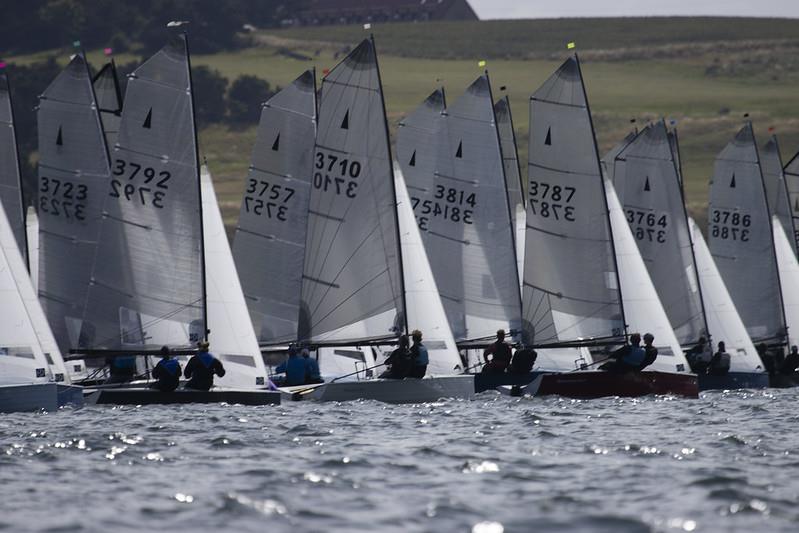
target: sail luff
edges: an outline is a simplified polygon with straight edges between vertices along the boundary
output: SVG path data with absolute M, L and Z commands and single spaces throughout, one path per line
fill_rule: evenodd
M 584 80 L 582 73 L 581 66 L 578 54 L 575 53 L 574 56 L 581 85 L 592 136 L 597 168 L 600 178 L 603 193 L 602 197 L 607 215 L 607 224 L 612 252 L 612 256 L 616 281 L 621 296 L 621 284 L 619 272 L 616 248 L 613 236 L 613 229 L 610 220 L 610 209 L 607 196 L 608 192 L 606 188 L 605 181 L 602 177 L 601 159 L 596 138 L 596 131 L 593 120 Z M 623 296 L 618 300 L 624 331 L 625 338 L 627 335 L 627 322 L 624 311 Z
M 762 170 L 767 196 L 767 201 L 770 213 L 777 218 L 787 234 L 793 236 L 797 235 L 794 218 L 792 213 L 790 196 L 786 177 L 783 168 L 781 153 L 778 140 L 776 135 L 771 135 L 760 153 Z M 799 256 L 796 239 L 790 239 L 795 256 Z
M 0 125 L 7 128 L 8 138 L 0 140 L 3 144 L 0 148 L 0 154 L 6 155 L 2 159 L 2 164 L 9 166 L 0 169 L 0 201 L 4 201 L 4 207 L 27 268 L 30 272 L 31 267 L 28 251 L 27 233 L 25 229 L 25 202 L 20 163 L 18 141 L 16 134 L 16 130 L 10 80 L 7 73 L 3 72 L 0 76 Z M 15 206 L 16 201 L 20 202 L 19 207 Z
M 799 249 L 799 152 L 784 166 L 784 175 L 789 197 L 790 210 L 795 231 L 794 235 L 791 236 L 796 248 Z

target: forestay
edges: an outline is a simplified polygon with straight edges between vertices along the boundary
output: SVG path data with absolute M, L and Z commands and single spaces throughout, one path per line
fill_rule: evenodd
M 2 320 L 0 320 L 0 384 L 9 384 L 43 382 L 53 380 L 69 383 L 70 379 L 34 290 L 15 237 L 5 213 L 2 203 L 0 201 L 0 302 L 2 302 Z
M 112 157 L 112 178 L 105 188 L 103 222 L 85 316 L 97 329 L 93 348 L 117 348 L 142 346 L 185 346 L 204 337 L 206 326 L 199 173 L 189 60 L 186 35 L 174 35 L 168 44 L 133 72 L 129 79 L 118 139 Z
M 794 228 L 796 230 L 794 235 L 797 248 L 799 248 L 799 154 L 798 152 L 784 168 L 784 176 L 789 196 L 789 202 L 791 210 Z
M 752 127 L 748 122 L 722 151 L 716 159 L 710 188 L 708 230 L 709 247 L 719 271 L 752 340 L 756 343 L 760 341 L 782 341 L 785 333 L 785 324 L 770 220 L 759 159 Z
M 615 160 L 614 185 L 624 209 L 624 213 L 650 277 L 680 345 L 696 343 L 700 336 L 707 334 L 694 261 L 691 241 L 677 164 L 674 159 L 665 123 L 660 121 L 646 127 L 618 153 Z
M 429 375 L 449 375 L 462 370 L 462 362 L 444 310 L 415 217 L 401 169 L 395 167 L 395 185 L 397 193 L 397 206 L 404 270 L 404 284 L 409 328 L 422 330 L 423 342 L 428 350 L 429 362 L 427 371 Z
M 0 72 L 0 199 L 7 215 L 12 232 L 25 262 L 28 263 L 28 256 L 25 226 L 25 213 L 22 187 L 13 111 L 8 78 L 6 72 Z
M 502 156 L 489 81 L 486 74 L 473 82 L 462 96 L 441 115 L 437 122 L 431 145 L 435 159 L 434 172 L 414 173 L 407 176 L 411 199 L 430 263 L 454 337 L 458 342 L 493 336 L 498 328 L 519 331 L 520 303 L 519 279 L 515 257 L 514 230 L 511 220 Z M 419 152 L 420 139 L 410 130 L 401 129 L 401 134 L 410 136 L 406 144 Z
M 799 265 L 791 243 L 777 216 L 774 216 L 772 224 L 773 228 L 775 249 L 781 284 L 781 291 L 788 334 L 789 346 L 799 345 Z
M 267 374 L 236 270 L 212 180 L 207 168 L 202 167 L 201 172 L 205 262 L 207 274 L 207 310 L 212 352 L 223 361 L 227 373 L 216 382 L 222 386 L 240 388 L 265 387 Z
M 253 151 L 233 247 L 234 256 L 252 320 L 260 342 L 271 344 L 296 340 L 297 334 L 308 217 L 308 207 L 312 175 L 316 120 L 316 91 L 313 71 L 307 71 L 264 104 Z
M 515 238 L 517 262 L 517 268 L 520 278 L 520 285 L 523 270 L 526 217 L 524 195 L 517 145 L 510 104 L 508 96 L 504 96 L 496 102 L 494 107 L 502 152 L 508 198 L 511 214 L 512 225 L 515 231 Z
M 571 57 L 531 96 L 526 247 L 523 310 L 528 341 L 537 344 L 592 338 L 621 339 L 624 332 L 624 321 L 606 200 L 590 115 L 577 57 Z
M 734 372 L 763 372 L 763 364 L 750 338 L 717 268 L 699 228 L 693 220 L 689 218 L 689 224 L 692 235 L 700 288 L 701 289 L 709 332 L 715 347 L 720 342 L 725 342 L 727 352 L 731 354 L 730 370 Z
M 396 338 L 406 327 L 395 197 L 385 111 L 375 49 L 372 40 L 366 39 L 324 78 L 321 89 L 319 123 L 315 151 L 303 277 L 299 337 L 303 340 L 337 342 Z
M 38 292 L 54 335 L 62 352 L 76 348 L 93 335 L 91 324 L 84 324 L 82 320 L 87 312 L 86 296 L 92 275 L 92 267 L 95 260 L 99 226 L 110 174 L 108 153 L 87 64 L 82 54 L 77 54 L 41 95 L 37 114 L 39 159 L 38 170 L 39 261 Z
M 762 171 L 769 211 L 772 217 L 776 216 L 783 228 L 786 235 L 790 237 L 796 235 L 789 194 L 785 176 L 783 172 L 783 167 L 781 155 L 776 135 L 772 135 L 764 146 L 760 153 Z M 795 257 L 797 254 L 797 240 L 791 237 L 790 241 Z
M 99 109 L 105 132 L 107 143 L 110 149 L 113 149 L 117 139 L 121 119 L 122 103 L 121 93 L 115 64 L 112 59 L 96 74 L 93 80 L 94 88 Z
M 656 361 L 647 369 L 670 372 L 690 371 L 688 365 L 676 336 L 645 265 L 637 244 L 612 183 L 608 180 L 605 185 L 609 209 L 609 215 L 614 239 L 622 299 L 629 330 L 642 334 L 649 333 L 654 336 L 654 345 L 659 349 Z

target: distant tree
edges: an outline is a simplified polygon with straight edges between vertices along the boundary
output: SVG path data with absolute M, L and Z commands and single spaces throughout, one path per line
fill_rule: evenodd
M 260 116 L 261 104 L 273 96 L 276 91 L 272 91 L 269 82 L 252 75 L 242 75 L 235 80 L 231 86 L 228 95 L 228 119 L 230 123 L 240 126 L 254 124 L 258 122 Z
M 216 70 L 212 70 L 206 66 L 192 67 L 192 78 L 194 91 L 195 113 L 199 127 L 223 121 L 226 113 L 226 106 L 225 95 L 228 84 L 228 79 L 224 77 Z

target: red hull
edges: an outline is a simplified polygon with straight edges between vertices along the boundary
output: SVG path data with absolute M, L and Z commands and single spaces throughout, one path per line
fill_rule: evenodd
M 698 398 L 698 383 L 697 376 L 693 374 L 670 373 L 654 371 L 620 374 L 596 371 L 575 372 L 548 374 L 544 375 L 536 392 L 537 396 L 548 395 L 559 395 L 574 398 L 587 399 L 611 396 L 632 397 L 669 394 L 693 398 Z

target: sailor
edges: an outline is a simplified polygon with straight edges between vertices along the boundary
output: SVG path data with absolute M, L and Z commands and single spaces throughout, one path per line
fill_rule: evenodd
M 403 379 L 409 375 L 412 363 L 411 358 L 411 353 L 408 346 L 409 340 L 407 335 L 402 335 L 399 339 L 399 347 L 393 351 L 386 360 L 384 364 L 389 366 L 388 370 L 379 376 L 381 379 Z
M 279 383 L 284 386 L 294 386 L 306 384 L 306 376 L 308 364 L 306 359 L 300 356 L 295 346 L 290 346 L 288 350 L 288 359 L 281 364 L 276 369 L 276 373 L 285 373 L 285 378 Z
M 222 364 L 218 359 L 208 352 L 209 344 L 206 340 L 197 342 L 198 352 L 189 361 L 184 371 L 184 376 L 189 379 L 184 388 L 207 391 L 213 387 L 214 374 L 222 378 L 225 374 L 225 370 Z
M 793 345 L 789 354 L 785 359 L 780 368 L 780 373 L 784 375 L 790 375 L 794 374 L 799 366 L 799 348 L 795 345 Z
M 644 359 L 639 368 L 640 370 L 644 370 L 644 369 L 654 363 L 657 358 L 658 354 L 658 349 L 653 346 L 654 336 L 650 333 L 646 333 L 643 338 L 645 346 L 644 347 L 645 355 Z
M 312 384 L 323 383 L 324 381 L 321 377 L 318 362 L 315 358 L 310 357 L 310 353 L 309 349 L 304 347 L 301 351 L 301 355 L 305 362 L 305 384 Z
M 483 355 L 486 362 L 482 370 L 483 373 L 504 373 L 511 361 L 512 356 L 510 346 L 504 341 L 506 332 L 502 329 L 498 329 L 496 336 L 497 340 L 485 349 Z M 493 356 L 489 362 L 488 355 Z
M 695 373 L 704 373 L 707 367 L 707 361 L 706 357 L 707 347 L 707 341 L 704 336 L 700 336 L 696 345 L 685 353 L 686 358 L 692 371 Z
M 118 356 L 116 357 L 110 357 L 106 358 L 106 362 L 109 366 L 110 371 L 110 375 L 108 379 L 106 379 L 105 384 L 125 383 L 133 381 L 136 374 L 136 356 Z
M 182 370 L 179 362 L 171 357 L 169 348 L 166 346 L 161 347 L 161 359 L 156 365 L 152 372 L 152 376 L 156 381 L 150 385 L 151 388 L 156 389 L 162 392 L 171 392 L 177 389 Z
M 778 369 L 776 365 L 775 359 L 772 353 L 768 350 L 768 346 L 762 342 L 756 346 L 757 353 L 758 352 L 766 370 L 770 375 L 774 375 Z
M 527 374 L 531 372 L 537 358 L 537 353 L 536 351 L 521 344 L 514 354 L 510 365 L 508 369 L 508 373 L 515 374 Z
M 718 342 L 718 349 L 711 359 L 706 372 L 711 375 L 721 376 L 725 375 L 729 372 L 731 359 L 729 354 L 726 351 L 725 342 Z
M 623 346 L 612 353 L 608 359 L 614 359 L 606 363 L 599 367 L 599 369 L 618 373 L 623 373 L 633 371 L 639 371 L 640 367 L 646 356 L 645 350 L 640 346 L 641 338 L 640 333 L 634 333 L 630 335 L 630 344 Z
M 426 347 L 422 342 L 422 332 L 416 328 L 412 333 L 413 344 L 410 349 L 411 354 L 412 364 L 409 377 L 418 378 L 422 378 L 425 376 L 427 367 L 429 363 L 428 351 Z

